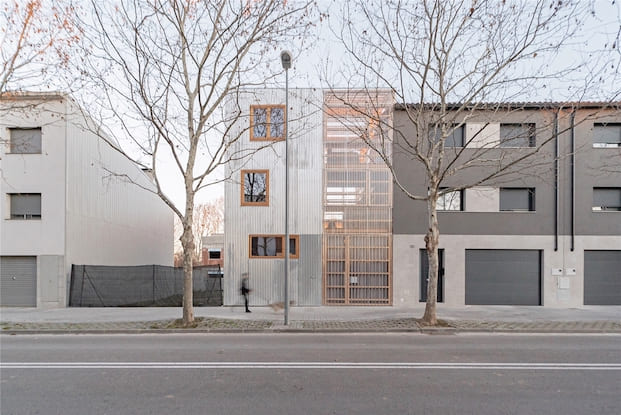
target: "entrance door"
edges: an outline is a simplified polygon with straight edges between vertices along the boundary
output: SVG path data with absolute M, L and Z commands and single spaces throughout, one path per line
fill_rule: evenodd
M 392 300 L 391 296 L 390 265 L 391 252 L 390 235 L 374 234 L 324 234 L 324 250 L 324 300 L 326 305 L 390 305 Z
M 420 291 L 419 302 L 427 302 L 428 275 L 429 265 L 427 252 L 426 249 L 420 249 Z M 444 272 L 445 274 L 444 265 L 444 249 L 438 249 L 438 272 L 437 295 L 437 302 L 443 302 L 443 298 Z

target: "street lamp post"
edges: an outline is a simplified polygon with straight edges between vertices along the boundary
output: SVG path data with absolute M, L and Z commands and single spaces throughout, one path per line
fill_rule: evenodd
M 284 284 L 284 325 L 288 325 L 289 317 L 289 267 L 290 245 L 288 217 L 289 206 L 289 183 L 288 152 L 288 88 L 288 71 L 291 67 L 292 61 L 291 53 L 287 51 L 282 51 L 280 56 L 283 69 L 285 70 L 286 79 L 285 96 L 285 182 L 285 226 L 284 249 L 285 261 Z

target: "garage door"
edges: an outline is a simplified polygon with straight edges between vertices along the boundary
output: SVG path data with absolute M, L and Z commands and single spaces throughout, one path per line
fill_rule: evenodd
M 465 304 L 470 305 L 541 305 L 541 252 L 537 250 L 466 250 L 466 277 Z
M 621 305 L 621 251 L 584 251 L 584 305 Z
M 36 257 L 12 257 L 4 256 L 0 258 L 0 306 L 13 306 L 36 307 Z

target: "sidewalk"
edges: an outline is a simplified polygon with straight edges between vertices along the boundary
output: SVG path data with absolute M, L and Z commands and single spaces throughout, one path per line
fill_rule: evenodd
M 242 307 L 195 307 L 196 324 L 191 328 L 180 328 L 177 321 L 183 315 L 180 307 L 152 308 L 74 308 L 52 309 L 18 308 L 0 308 L 0 333 L 9 334 L 54 333 L 85 333 L 208 332 L 407 332 L 440 333 L 486 332 L 535 333 L 621 333 L 621 306 L 588 306 L 571 309 L 561 309 L 521 306 L 477 306 L 445 307 L 442 303 L 438 307 L 438 318 L 443 321 L 440 327 L 424 327 L 418 322 L 424 311 L 424 303 L 417 307 L 406 308 L 384 307 L 291 307 L 289 314 L 289 324 L 284 326 L 284 310 L 274 310 L 269 307 L 252 307 L 252 313 L 245 313 Z

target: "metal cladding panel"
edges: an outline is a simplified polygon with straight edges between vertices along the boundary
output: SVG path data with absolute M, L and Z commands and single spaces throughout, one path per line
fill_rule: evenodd
M 68 113 L 67 132 L 66 233 L 67 237 L 66 251 L 67 270 L 71 263 L 105 265 L 140 265 L 147 264 L 172 265 L 173 251 L 173 214 L 168 206 L 155 194 L 144 189 L 154 190 L 155 186 L 147 175 L 140 168 L 118 152 L 109 144 L 84 125 L 90 122 L 76 108 Z
M 621 305 L 621 251 L 606 250 L 608 251 L 584 251 L 584 305 Z
M 466 250 L 465 301 L 465 305 L 541 305 L 541 252 L 537 250 Z
M 246 158 L 228 165 L 226 173 L 230 179 L 225 184 L 225 256 L 224 305 L 243 304 L 239 289 L 242 272 L 249 272 L 252 289 L 251 304 L 268 304 L 284 301 L 284 259 L 248 258 L 249 235 L 283 235 L 285 231 L 285 141 L 250 141 L 249 132 L 250 123 L 249 116 L 251 105 L 285 105 L 285 91 L 281 89 L 260 90 L 244 91 L 228 100 L 227 109 L 229 115 L 237 109 L 243 113 L 231 128 L 230 139 L 240 136 L 230 150 L 234 154 L 247 154 Z M 290 299 L 297 304 L 320 305 L 321 299 L 316 287 L 308 280 L 298 285 L 298 276 L 316 276 L 315 267 L 321 267 L 321 246 L 314 243 L 322 231 L 322 173 L 323 159 L 321 94 L 312 89 L 291 89 L 289 93 L 288 117 L 289 121 L 289 234 L 300 236 L 300 259 L 291 259 L 290 264 Z M 241 170 L 269 170 L 269 189 L 267 206 L 241 206 Z
M 36 307 L 36 302 L 37 268 L 36 261 L 36 257 L 0 257 L 0 306 Z

